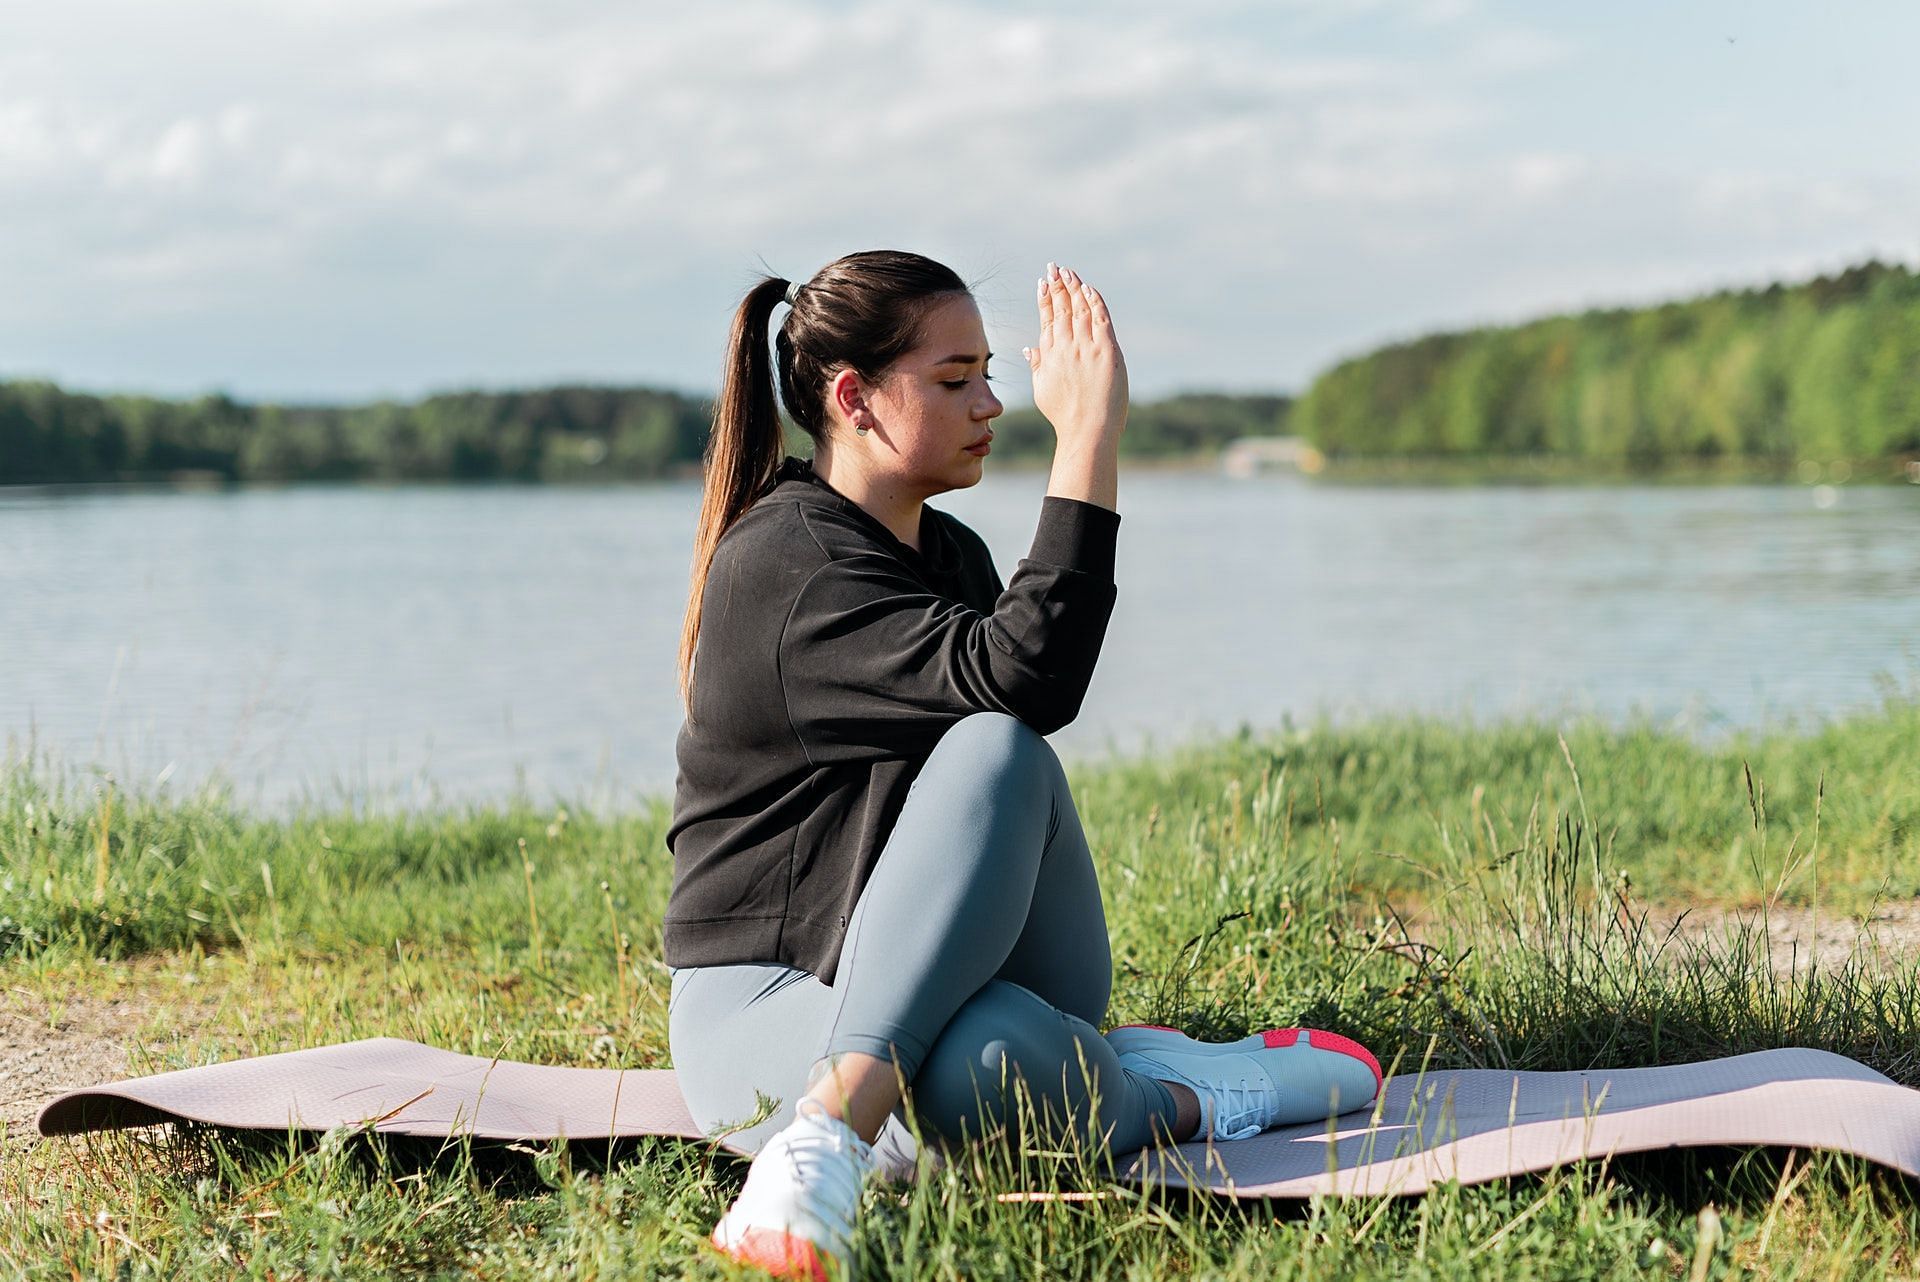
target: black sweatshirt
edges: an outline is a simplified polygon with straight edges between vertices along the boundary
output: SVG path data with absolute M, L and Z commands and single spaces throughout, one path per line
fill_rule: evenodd
M 1091 679 L 1116 596 L 1113 572 L 1119 513 L 1081 500 L 1046 495 L 1029 555 L 1003 587 L 982 538 L 956 518 L 924 505 L 917 552 L 813 471 L 810 460 L 788 456 L 773 486 L 720 539 L 704 586 L 694 666 L 692 715 L 678 733 L 675 808 L 665 839 L 675 865 L 664 927 L 664 959 L 673 968 L 761 961 L 795 965 L 831 983 L 848 920 L 921 767 L 945 730 L 978 710 L 1007 712 L 1047 735 L 1076 717 Z

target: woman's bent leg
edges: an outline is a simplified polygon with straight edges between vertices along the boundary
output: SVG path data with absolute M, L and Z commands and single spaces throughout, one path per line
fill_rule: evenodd
M 957 1138 L 964 1121 L 975 1136 L 991 1125 L 1002 1072 L 1026 1079 L 1038 1102 L 1049 1101 L 1060 1118 L 1084 1127 L 1090 1098 L 1098 1093 L 1102 1127 L 1121 1153 L 1151 1142 L 1156 1123 L 1169 1132 L 1176 1116 L 1175 1098 L 1164 1084 L 1123 1070 L 1092 1022 L 1104 1016 L 1111 980 L 1111 957 L 1094 868 L 1063 769 L 1044 737 L 1010 716 L 977 713 L 950 729 L 924 765 L 853 915 L 834 985 L 836 1001 L 824 1052 L 831 1058 L 849 1050 L 893 1062 L 919 1095 L 925 1077 L 933 1106 L 915 1108 L 942 1136 Z M 930 1058 L 936 1041 L 944 1045 L 937 1067 Z
M 1055 1006 L 1095 1026 L 1105 1018 L 1111 990 L 1112 962 L 1108 932 L 1095 866 L 1062 765 L 1048 745 L 1043 764 L 1054 780 L 1052 819 L 1048 840 L 1049 853 L 1039 867 L 1025 925 L 995 977 L 1021 986 Z
M 952 1143 L 977 1138 L 999 1126 L 1015 1127 L 1022 1119 L 1016 1114 L 1017 1084 L 1023 1082 L 1042 1134 L 1050 1141 L 1075 1138 L 1119 1156 L 1156 1141 L 1177 1139 L 1175 1096 L 1165 1084 L 1123 1068 L 1105 1038 L 1089 1023 L 1052 1005 L 1020 985 L 994 979 L 965 1004 L 938 1037 L 911 1088 L 911 1107 L 920 1128 Z
M 1010 715 L 982 712 L 962 719 L 945 734 L 919 772 L 851 918 L 833 986 L 838 999 L 827 1032 L 827 1053 L 856 1051 L 895 1062 L 911 1080 L 941 1030 L 965 1001 L 1013 960 L 1020 974 L 1068 992 L 1089 1018 L 1101 1017 L 1111 976 L 1110 951 L 1083 836 L 1080 829 L 1058 760 L 1042 736 Z M 1063 926 L 1043 911 L 1041 929 L 1063 937 L 1066 930 L 1086 931 L 1085 937 L 1023 942 L 1040 888 L 1062 889 L 1084 902 L 1090 890 L 1096 911 Z M 1056 969 L 1044 979 L 1030 973 L 1049 961 Z

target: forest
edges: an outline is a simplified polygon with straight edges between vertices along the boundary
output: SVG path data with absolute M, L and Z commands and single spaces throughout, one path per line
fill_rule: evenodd
M 1596 310 L 1513 326 L 1432 335 L 1346 360 L 1321 373 L 1295 406 L 1293 428 L 1330 458 L 1543 456 L 1651 467 L 1712 459 L 1833 462 L 1884 459 L 1920 453 L 1920 275 L 1902 266 L 1870 262 L 1802 284 L 1723 293 L 1649 308 Z
M 407 403 L 387 401 L 351 407 L 252 405 L 217 393 L 185 401 L 72 392 L 45 381 L 0 382 L 0 484 L 64 484 L 192 480 L 218 482 L 519 482 L 628 481 L 698 474 L 710 427 L 711 405 L 705 399 L 657 389 L 577 386 L 521 391 L 450 393 Z M 1126 457 L 1188 456 L 1217 449 L 1237 436 L 1281 434 L 1290 402 L 1285 397 L 1190 394 L 1133 406 L 1120 448 Z M 1030 409 L 1009 412 L 996 422 L 995 459 L 1040 461 L 1052 457 L 1053 431 Z M 804 435 L 787 426 L 789 453 L 811 454 Z

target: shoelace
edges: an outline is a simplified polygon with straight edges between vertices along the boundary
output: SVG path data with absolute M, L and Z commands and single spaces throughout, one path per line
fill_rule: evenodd
M 871 1146 L 856 1136 L 851 1138 L 838 1130 L 838 1123 L 833 1123 L 821 1132 L 803 1131 L 789 1135 L 783 1147 L 796 1185 L 811 1192 L 831 1195 L 832 1205 L 843 1209 L 848 1219 L 857 1205 L 866 1175 L 873 1162 Z M 817 1102 L 803 1099 L 802 1108 L 809 1102 L 819 1111 Z
M 1223 1140 L 1236 1140 L 1252 1137 L 1264 1129 L 1270 1105 L 1269 1091 L 1263 1086 L 1249 1086 L 1244 1076 L 1238 1086 L 1222 1083 L 1211 1086 L 1207 1091 L 1213 1114 L 1209 1128 L 1212 1138 Z M 1221 1117 L 1221 1104 L 1226 1104 L 1226 1115 Z

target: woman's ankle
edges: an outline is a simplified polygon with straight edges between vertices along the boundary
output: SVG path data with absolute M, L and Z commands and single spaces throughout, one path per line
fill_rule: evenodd
M 1176 1142 L 1183 1143 L 1198 1137 L 1203 1121 L 1202 1107 L 1195 1091 L 1183 1083 L 1156 1079 L 1168 1090 L 1175 1103 L 1175 1115 L 1170 1125 Z
M 817 1101 L 828 1115 L 847 1124 L 864 1142 L 871 1143 L 876 1139 L 888 1116 L 900 1102 L 901 1095 L 897 1070 L 892 1063 L 864 1053 L 848 1051 L 817 1061 L 810 1073 L 807 1097 Z

